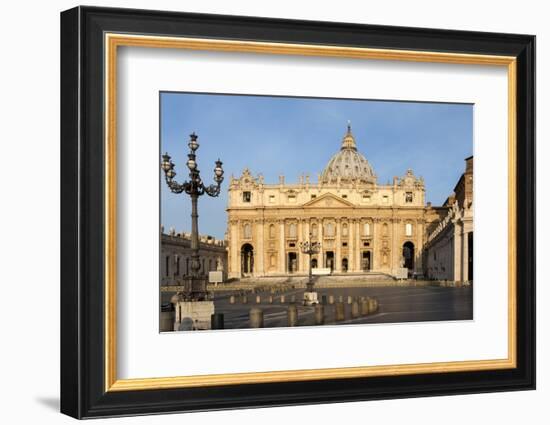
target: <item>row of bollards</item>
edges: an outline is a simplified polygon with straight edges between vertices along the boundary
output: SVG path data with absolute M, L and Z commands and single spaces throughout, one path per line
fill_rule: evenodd
M 360 297 L 362 298 L 349 300 L 348 304 L 351 304 L 351 318 L 354 319 L 376 313 L 380 307 L 377 298 L 365 297 Z M 263 310 L 254 306 L 249 313 L 249 326 L 252 328 L 260 328 L 264 326 L 264 321 Z M 290 303 L 287 309 L 287 326 L 293 327 L 298 325 L 298 309 L 296 303 Z M 315 325 L 321 325 L 325 324 L 325 307 L 323 302 L 314 306 Z M 338 302 L 334 304 L 334 320 L 338 322 L 346 320 L 346 311 L 344 302 Z
M 354 302 L 360 305 L 365 300 L 374 298 L 366 297 L 357 297 L 347 296 L 346 299 L 341 295 L 337 298 L 333 295 L 321 295 L 321 305 L 333 305 L 336 303 L 345 303 L 352 306 Z M 262 302 L 269 304 L 273 304 L 275 301 L 274 295 L 268 295 L 263 301 L 261 295 L 256 295 L 253 301 L 257 304 L 261 304 Z M 229 298 L 229 303 L 233 304 L 237 303 L 237 297 L 239 296 L 242 304 L 249 304 L 249 296 L 245 294 L 243 295 L 232 295 Z M 292 295 L 288 297 L 284 295 L 280 295 L 279 301 L 282 305 L 287 302 L 291 303 L 296 303 L 296 295 Z

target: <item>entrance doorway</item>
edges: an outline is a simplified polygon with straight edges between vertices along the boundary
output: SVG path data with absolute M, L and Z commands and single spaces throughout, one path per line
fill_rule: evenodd
M 404 243 L 403 248 L 404 267 L 410 270 L 411 272 L 414 268 L 414 244 L 409 241 Z
M 297 253 L 293 252 L 289 252 L 288 254 L 287 263 L 287 271 L 290 273 L 295 273 L 297 270 Z
M 326 254 L 326 267 L 329 268 L 330 268 L 331 272 L 333 271 L 334 267 L 334 252 L 332 251 L 327 251 Z
M 362 256 L 362 260 L 361 267 L 363 271 L 370 271 L 372 262 L 371 261 L 371 252 L 369 251 L 363 251 Z
M 348 270 L 348 260 L 347 258 L 343 258 L 342 261 L 342 272 L 347 272 Z
M 254 261 L 253 248 L 251 244 L 246 243 L 242 246 L 241 251 L 241 270 L 243 275 L 250 275 L 253 273 Z
M 317 268 L 318 266 L 318 262 L 317 258 L 313 258 L 312 260 L 311 258 L 311 267 L 313 268 Z

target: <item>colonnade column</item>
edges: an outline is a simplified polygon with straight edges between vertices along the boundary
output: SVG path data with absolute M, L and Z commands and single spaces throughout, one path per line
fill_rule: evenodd
M 454 253 L 453 274 L 453 279 L 455 282 L 462 281 L 462 251 L 463 247 L 462 238 L 462 224 L 457 220 L 454 224 L 453 252 Z
M 469 232 L 465 231 L 465 226 L 463 226 L 462 239 L 462 276 L 461 274 L 462 281 L 467 281 L 468 279 L 468 233 Z

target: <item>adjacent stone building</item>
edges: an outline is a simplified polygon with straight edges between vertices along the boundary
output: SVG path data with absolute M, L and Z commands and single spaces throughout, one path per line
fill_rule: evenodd
M 433 279 L 460 282 L 473 281 L 473 250 L 474 246 L 473 231 L 473 217 L 474 213 L 473 200 L 473 157 L 468 157 L 466 161 L 465 171 L 459 179 L 454 189 L 454 193 L 445 201 L 444 206 L 447 210 L 446 216 L 439 222 L 434 230 L 428 235 L 425 247 L 425 269 L 427 277 Z
M 161 262 L 160 266 L 161 276 L 161 286 L 166 286 L 181 285 L 181 279 L 190 274 L 191 238 L 190 233 L 177 233 L 173 228 L 166 234 L 162 228 L 161 235 Z M 215 239 L 214 237 L 206 235 L 200 235 L 199 240 L 199 253 L 201 261 L 200 275 L 207 276 L 209 271 L 223 270 L 226 276 L 227 270 L 227 253 L 225 241 Z
M 248 168 L 237 178 L 232 177 L 229 183 L 227 244 L 228 252 L 228 273 L 230 278 L 273 276 L 304 274 L 308 273 L 308 256 L 300 253 L 300 243 L 310 239 L 321 242 L 321 253 L 312 257 L 312 267 L 328 269 L 332 273 L 383 273 L 396 276 L 403 267 L 407 268 L 410 275 L 424 276 L 426 266 L 425 247 L 427 240 L 451 209 L 449 205 L 433 207 L 425 202 L 425 182 L 408 169 L 402 177 L 395 177 L 391 183 L 379 185 L 375 172 L 368 161 L 358 150 L 356 141 L 349 125 L 339 150 L 330 160 L 315 182 L 307 175 L 300 177 L 298 183 L 285 183 L 285 176 L 279 176 L 279 183 L 265 183 L 262 175 L 254 176 Z

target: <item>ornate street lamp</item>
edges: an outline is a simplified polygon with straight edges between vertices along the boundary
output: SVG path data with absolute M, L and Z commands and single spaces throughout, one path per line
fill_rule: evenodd
M 191 197 L 192 210 L 191 215 L 192 220 L 191 243 L 191 259 L 190 264 L 191 274 L 191 278 L 187 285 L 183 285 L 187 288 L 181 295 L 185 300 L 194 301 L 202 300 L 206 299 L 207 294 L 206 287 L 206 280 L 199 277 L 200 264 L 199 251 L 198 213 L 197 208 L 199 196 L 206 194 L 212 197 L 216 197 L 220 194 L 221 184 L 224 179 L 223 174 L 222 161 L 219 160 L 215 161 L 214 176 L 214 180 L 215 184 L 205 186 L 200 176 L 200 172 L 196 159 L 196 152 L 199 147 L 198 136 L 192 132 L 188 146 L 190 150 L 186 164 L 189 170 L 189 180 L 181 184 L 177 183 L 174 179 L 177 173 L 174 170 L 175 166 L 167 152 L 162 157 L 161 167 L 164 172 L 167 185 L 173 193 L 179 194 L 184 192 Z
M 320 242 L 311 242 L 312 235 L 310 232 L 308 241 L 300 242 L 300 249 L 303 254 L 309 255 L 309 278 L 307 284 L 307 292 L 313 292 L 313 288 L 314 284 L 312 276 L 312 255 L 320 252 Z

